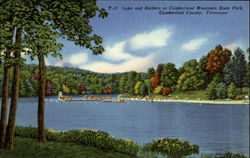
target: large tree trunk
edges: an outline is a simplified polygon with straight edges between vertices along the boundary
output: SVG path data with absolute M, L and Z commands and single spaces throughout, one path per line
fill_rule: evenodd
M 46 69 L 45 64 L 44 55 L 40 54 L 38 55 L 39 67 L 39 76 L 40 74 L 39 83 L 39 89 L 38 93 L 39 97 L 38 104 L 38 129 L 37 138 L 38 142 L 46 142 L 45 127 L 45 117 L 44 119 L 45 111 L 45 99 L 46 81 Z
M 6 128 L 7 116 L 7 108 L 9 92 L 9 76 L 10 72 L 9 67 L 10 66 L 4 65 L 3 70 L 3 75 L 2 98 L 1 113 L 0 130 L 0 148 L 2 148 L 4 147 L 5 137 Z M 4 59 L 5 63 L 7 61 L 10 56 L 10 51 L 9 49 Z
M 12 90 L 11 97 L 10 111 L 9 113 L 8 124 L 6 132 L 5 146 L 4 148 L 8 150 L 14 149 L 13 148 L 13 141 L 15 126 L 16 113 L 18 101 L 19 95 L 19 91 L 20 73 L 20 62 L 16 62 L 14 65 L 13 76 Z M 19 44 L 22 42 L 22 28 L 17 28 L 16 33 L 16 43 Z M 21 50 L 18 50 L 14 52 L 14 55 L 16 59 L 20 59 L 21 55 Z

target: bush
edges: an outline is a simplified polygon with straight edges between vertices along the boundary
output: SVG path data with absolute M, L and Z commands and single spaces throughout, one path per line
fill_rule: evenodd
M 195 153 L 199 153 L 199 148 L 197 145 L 193 145 L 187 141 L 183 140 L 167 138 L 160 138 L 162 139 L 157 139 L 152 142 L 153 143 L 146 144 L 143 148 L 144 151 L 151 152 L 149 151 L 155 152 L 159 152 L 164 155 L 164 154 L 173 157 L 178 157 L 190 155 Z
M 228 88 L 228 96 L 233 99 L 239 94 L 239 91 L 235 85 L 236 84 L 231 83 Z
M 244 98 L 244 96 L 238 95 L 234 98 L 237 100 L 243 100 Z
M 164 96 L 168 96 L 170 94 L 171 90 L 171 88 L 165 87 L 162 89 L 162 95 Z
M 213 99 L 217 99 L 217 94 L 216 87 L 217 85 L 215 81 L 212 81 L 207 87 L 206 92 L 206 96 L 207 94 L 208 99 L 215 100 Z
M 227 97 L 227 88 L 225 83 L 221 82 L 216 86 L 216 94 L 218 98 L 223 99 Z
M 92 130 L 77 130 L 63 131 L 59 131 L 48 129 L 46 131 L 46 137 L 48 141 L 52 141 L 66 143 L 73 143 L 82 145 L 91 146 L 95 147 L 99 149 L 117 152 L 123 153 L 131 155 L 136 155 L 139 150 L 140 147 L 131 140 L 127 140 L 115 138 L 110 136 L 107 132 Z M 15 135 L 16 136 L 28 138 L 36 138 L 37 134 L 37 128 L 31 127 L 24 127 L 16 126 Z

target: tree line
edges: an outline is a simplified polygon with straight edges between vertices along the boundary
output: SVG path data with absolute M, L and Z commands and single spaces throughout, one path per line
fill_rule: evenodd
M 184 63 L 181 67 L 177 68 L 174 63 L 159 64 L 156 69 L 150 67 L 146 73 L 133 71 L 122 73 L 104 74 L 106 73 L 97 73 L 76 68 L 48 66 L 47 70 L 46 87 L 45 92 L 47 96 L 53 95 L 57 95 L 60 91 L 67 95 L 90 94 L 120 94 L 145 96 L 154 95 L 161 95 L 166 96 L 173 92 L 183 92 L 199 90 L 206 90 L 209 99 L 223 99 L 228 97 L 233 98 L 240 94 L 241 88 L 249 86 L 249 60 L 247 61 L 243 51 L 239 47 L 233 53 L 229 50 L 218 45 L 205 56 L 201 57 L 199 60 L 195 59 L 190 60 Z M 20 88 L 19 94 L 22 96 L 36 96 L 39 76 L 39 70 L 37 65 L 22 65 Z
M 102 46 L 102 38 L 94 33 L 91 25 L 90 24 L 90 19 L 96 16 L 104 19 L 108 14 L 104 9 L 100 8 L 96 5 L 96 0 L 79 0 L 65 1 L 43 0 L 31 0 L 27 1 L 23 0 L 0 0 L 0 48 L 2 68 L 2 94 L 0 132 L 0 148 L 9 150 L 13 148 L 13 138 L 15 129 L 16 111 L 17 110 L 19 94 L 24 95 L 30 90 L 31 95 L 37 94 L 38 98 L 38 127 L 37 140 L 40 142 L 46 142 L 45 131 L 45 123 L 44 119 L 46 86 L 48 83 L 46 79 L 46 72 L 45 57 L 49 55 L 56 57 L 61 57 L 60 51 L 63 46 L 61 43 L 58 43 L 58 38 L 60 37 L 73 42 L 77 45 L 90 49 L 94 55 L 100 54 L 105 50 Z M 31 59 L 37 58 L 38 62 L 37 77 L 34 81 L 25 70 L 21 71 L 24 61 L 22 57 L 23 54 L 29 55 Z M 7 124 L 7 106 L 9 98 L 9 93 L 11 97 L 8 122 Z M 23 80 L 25 77 L 30 79 L 32 81 Z

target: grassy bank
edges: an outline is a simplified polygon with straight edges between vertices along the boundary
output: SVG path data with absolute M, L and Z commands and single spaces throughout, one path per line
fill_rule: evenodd
M 79 145 L 72 143 L 49 142 L 47 143 L 38 143 L 35 139 L 27 138 L 15 137 L 14 144 L 14 149 L 11 151 L 1 151 L 0 157 L 3 158 L 137 158 L 130 155 L 123 154 L 115 152 L 106 151 L 98 150 L 97 148 L 80 145 Z
M 24 127 L 16 126 L 15 131 L 14 150 L 10 151 L 1 151 L 0 158 L 137 158 L 135 157 L 151 158 L 155 157 L 156 158 L 159 153 L 166 156 L 163 158 L 184 158 L 189 155 L 199 153 L 199 146 L 187 141 L 175 138 L 161 138 L 153 140 L 154 141 L 143 146 L 140 146 L 132 141 L 132 140 L 116 138 L 111 136 L 106 132 L 86 129 L 82 130 L 56 131 L 58 130 L 47 129 L 45 133 L 48 143 L 38 143 L 36 140 L 37 132 L 37 128 L 31 127 Z M 246 158 L 242 155 L 236 157 L 231 155 L 231 156 L 214 157 L 217 158 Z
M 196 91 L 179 92 L 176 92 L 172 94 L 169 95 L 172 96 L 178 96 L 179 99 L 183 99 L 187 98 L 191 99 L 195 99 L 199 98 L 203 100 L 209 100 L 206 94 L 206 90 L 198 90 Z M 246 88 L 246 87 L 242 89 L 242 94 L 240 95 L 245 96 L 249 96 L 249 88 Z
M 180 102 L 195 103 L 199 103 L 218 104 L 249 104 L 249 100 L 247 100 L 246 101 L 245 96 L 249 96 L 249 88 L 243 88 L 242 93 L 242 94 L 238 97 L 242 99 L 232 99 L 228 98 L 224 99 L 218 99 L 212 100 L 208 99 L 208 97 L 205 90 L 190 91 L 184 92 L 176 92 L 172 93 L 167 96 L 157 95 L 152 95 L 144 97 L 142 96 L 136 96 L 134 95 L 132 96 L 128 94 L 122 95 L 121 97 L 126 99 L 129 100 L 134 100 L 151 101 L 155 101 L 174 102 Z
M 174 93 L 169 96 L 178 96 L 178 99 L 186 99 L 184 98 L 194 99 L 194 100 L 198 98 L 202 99 L 203 100 L 208 100 L 208 98 L 206 94 L 206 91 L 204 90 L 198 90 L 200 91 L 196 91 L 182 92 Z
M 117 153 L 118 152 L 103 151 L 93 147 L 83 146 L 84 145 L 79 145 L 72 143 L 49 142 L 45 143 L 38 143 L 35 139 L 29 138 L 15 137 L 14 140 L 14 149 L 11 151 L 1 151 L 0 154 L 0 158 L 139 158 L 137 157 L 125 154 Z M 219 156 L 208 155 L 206 156 L 202 156 L 199 158 L 246 158 L 246 157 L 240 154 L 236 154 L 229 153 Z M 152 158 L 153 156 L 143 156 L 143 158 Z M 191 156 L 186 157 L 189 158 L 195 158 Z M 156 156 L 154 153 L 154 158 Z

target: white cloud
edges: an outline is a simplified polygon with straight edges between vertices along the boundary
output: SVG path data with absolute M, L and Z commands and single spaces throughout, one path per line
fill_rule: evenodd
M 235 48 L 239 48 L 237 47 L 242 48 L 242 44 L 239 43 L 241 42 L 234 42 L 229 44 L 224 46 L 224 48 L 226 48 L 232 51 L 233 52 L 237 49 Z
M 73 54 L 65 59 L 59 61 L 55 63 L 55 66 L 61 66 L 61 67 L 65 65 L 65 64 L 69 64 L 74 66 L 78 66 L 87 62 L 88 60 L 88 54 L 86 53 L 75 53 L 77 54 Z
M 70 56 L 68 62 L 73 65 L 79 65 L 85 63 L 88 59 L 88 54 L 86 53 L 76 53 L 78 54 L 74 54 Z
M 59 61 L 54 65 L 58 66 L 62 66 L 61 67 L 66 65 L 78 67 L 84 69 L 90 70 L 96 72 L 106 73 L 125 72 L 134 70 L 135 71 L 147 71 L 148 67 L 153 67 L 157 64 L 156 59 L 157 53 L 153 53 L 143 56 L 138 57 L 133 55 L 131 51 L 134 50 L 144 49 L 151 48 L 156 48 L 161 47 L 167 45 L 169 39 L 172 33 L 169 29 L 164 28 L 160 28 L 147 33 L 138 34 L 126 40 L 119 42 L 115 43 L 112 45 L 105 46 L 105 51 L 100 58 L 106 59 L 107 61 L 100 60 L 94 61 L 88 59 L 88 55 L 85 53 L 78 53 L 74 54 L 63 60 Z
M 103 57 L 106 59 L 114 61 L 118 61 L 130 59 L 134 57 L 135 56 L 133 56 L 129 54 L 124 51 L 126 43 L 126 41 L 121 42 L 117 43 L 112 46 L 108 46 L 108 47 L 104 49 L 107 50 L 103 53 Z
M 197 38 L 199 39 L 194 39 L 184 44 L 183 44 L 181 48 L 187 51 L 191 51 L 199 49 L 201 45 L 205 43 L 207 40 L 207 38 Z
M 150 67 L 151 67 L 155 66 L 156 62 L 155 64 L 156 55 L 152 53 L 145 57 L 135 57 L 131 59 L 118 64 L 114 64 L 106 62 L 92 62 L 92 63 L 80 66 L 80 68 L 90 70 L 95 72 L 106 73 L 125 72 L 134 70 L 137 71 L 142 72 L 140 71 L 145 71 Z
M 129 42 L 131 49 L 135 50 L 151 48 L 160 47 L 167 45 L 168 40 L 172 34 L 172 32 L 168 29 L 164 28 L 161 28 L 154 30 L 148 33 L 144 33 L 135 35 Z

